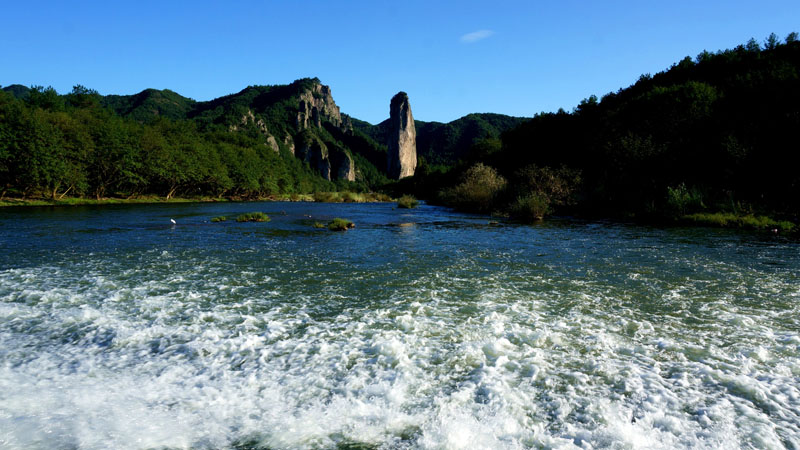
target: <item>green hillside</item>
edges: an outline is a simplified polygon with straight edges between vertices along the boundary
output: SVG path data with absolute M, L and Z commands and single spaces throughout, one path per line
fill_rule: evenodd
M 197 102 L 170 91 L 149 89 L 130 96 L 102 96 L 93 90 L 77 85 L 70 94 L 59 95 L 53 88 L 10 86 L 0 93 L 0 198 L 6 195 L 22 197 L 105 196 L 132 197 L 141 195 L 180 196 L 221 196 L 239 198 L 258 198 L 270 195 L 340 190 L 373 190 L 388 182 L 382 170 L 385 163 L 375 166 L 382 149 L 367 137 L 351 129 L 349 120 L 343 120 L 327 86 L 323 86 L 318 79 L 301 79 L 288 85 L 272 86 L 251 86 L 237 93 L 206 102 Z
M 8 93 L 14 97 L 20 99 L 24 99 L 28 96 L 31 89 L 25 86 L 17 84 L 12 85 L 8 86 L 2 88 L 3 91 Z
M 502 176 L 502 181 L 482 209 L 510 212 L 538 211 L 566 211 L 632 217 L 671 218 L 722 212 L 738 215 L 768 214 L 797 221 L 800 210 L 800 174 L 797 169 L 800 134 L 800 45 L 795 32 L 782 42 L 772 35 L 762 45 L 753 40 L 730 50 L 702 53 L 695 58 L 687 57 L 661 73 L 643 76 L 634 85 L 602 97 L 588 97 L 571 112 L 541 114 L 502 135 L 502 148 L 471 163 L 490 168 L 494 175 L 482 170 L 467 172 L 467 166 L 451 180 L 451 187 L 440 191 L 441 200 L 470 208 L 470 202 L 459 202 L 457 194 L 467 192 L 470 185 L 485 185 L 480 176 Z
M 114 95 L 109 95 L 101 98 L 101 104 L 111 109 L 118 114 L 124 117 L 128 117 L 138 121 L 148 121 L 158 117 L 162 117 L 175 120 L 188 118 L 188 114 L 194 107 L 197 102 L 169 90 L 147 89 L 137 94 L 128 96 Z

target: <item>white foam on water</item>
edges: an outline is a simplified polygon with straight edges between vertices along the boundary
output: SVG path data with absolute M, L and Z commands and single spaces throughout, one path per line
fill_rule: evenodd
M 150 274 L 146 268 L 127 270 L 121 278 L 90 263 L 70 268 L 44 267 L 0 271 L 0 448 L 224 448 L 244 441 L 270 448 L 334 447 L 338 444 L 360 443 L 385 447 L 442 448 L 800 448 L 800 331 L 797 316 L 765 307 L 736 305 L 732 300 L 743 291 L 747 296 L 796 294 L 794 285 L 774 276 L 761 278 L 759 288 L 732 284 L 725 295 L 708 299 L 712 283 L 674 282 L 662 296 L 657 272 L 643 272 L 629 280 L 646 288 L 638 302 L 665 302 L 692 313 L 649 315 L 636 308 L 627 292 L 599 281 L 563 280 L 520 274 L 510 283 L 503 274 L 449 277 L 434 272 L 380 301 L 359 304 L 341 290 L 322 291 L 256 272 L 220 277 L 214 262 L 177 264 L 179 256 L 163 251 L 156 263 L 175 262 L 170 273 Z M 318 309 L 353 301 L 354 305 L 329 316 Z

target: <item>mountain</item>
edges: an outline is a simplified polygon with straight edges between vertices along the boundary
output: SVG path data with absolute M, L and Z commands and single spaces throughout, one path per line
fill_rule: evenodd
M 155 117 L 163 117 L 175 120 L 180 119 L 186 119 L 188 114 L 195 106 L 197 102 L 189 98 L 184 97 L 170 90 L 147 89 L 137 94 L 124 96 L 120 95 L 109 95 L 102 97 L 101 104 L 113 110 L 119 115 L 141 121 L 151 120 Z
M 8 93 L 18 99 L 24 99 L 28 97 L 30 90 L 31 89 L 27 87 L 22 85 L 17 84 L 13 84 L 2 88 L 3 91 Z
M 136 94 L 102 96 L 93 90 L 77 85 L 70 94 L 60 95 L 52 88 L 8 86 L 0 94 L 0 198 L 8 192 L 18 196 L 41 195 L 56 197 L 65 195 L 132 196 L 144 194 L 229 196 L 239 198 L 261 197 L 281 193 L 305 193 L 346 189 L 359 191 L 376 189 L 389 181 L 385 175 L 385 149 L 362 134 L 353 130 L 349 117 L 341 115 L 329 89 L 317 79 L 301 79 L 287 85 L 247 87 L 240 92 L 205 102 L 198 102 L 168 90 L 148 89 Z

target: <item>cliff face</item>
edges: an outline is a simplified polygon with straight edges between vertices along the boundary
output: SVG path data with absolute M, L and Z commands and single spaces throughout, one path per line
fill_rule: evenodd
M 289 148 L 299 149 L 295 154 L 318 170 L 326 180 L 339 179 L 355 181 L 355 168 L 353 159 L 347 151 L 334 144 L 328 145 L 317 137 L 314 130 L 323 128 L 323 122 L 327 122 L 344 132 L 352 131 L 352 123 L 347 116 L 343 119 L 339 108 L 334 101 L 329 87 L 316 80 L 299 94 L 298 105 L 298 111 L 296 117 L 296 129 L 300 131 L 298 144 Z
M 331 167 L 328 148 L 322 141 L 310 132 L 306 131 L 297 136 L 298 142 L 297 141 L 295 156 L 308 163 L 311 167 L 315 169 L 327 180 L 331 180 Z
M 416 131 L 408 97 L 405 92 L 400 92 L 391 99 L 388 140 L 387 171 L 390 178 L 399 179 L 414 175 L 417 163 L 416 146 Z
M 349 153 L 344 149 L 335 144 L 328 145 L 318 137 L 311 130 L 307 130 L 297 135 L 295 156 L 306 162 L 320 173 L 322 177 L 328 180 L 341 179 L 351 181 L 355 181 L 355 167 L 353 159 Z
M 341 179 L 351 181 L 355 181 L 355 167 L 353 159 L 347 152 L 341 150 L 331 153 L 331 159 L 334 173 L 337 179 Z
M 233 132 L 238 131 L 240 126 L 245 127 L 253 124 L 266 139 L 266 145 L 278 154 L 279 150 L 279 146 L 277 140 L 270 134 L 267 126 L 263 120 L 255 117 L 252 110 L 248 109 L 246 113 L 241 118 L 239 125 L 233 124 L 229 126 L 229 131 Z
M 302 130 L 306 129 L 310 126 L 321 127 L 323 119 L 330 122 L 337 127 L 342 127 L 342 118 L 339 108 L 334 101 L 329 87 L 318 82 L 314 82 L 311 87 L 303 91 L 299 97 L 299 104 L 296 122 L 297 129 Z

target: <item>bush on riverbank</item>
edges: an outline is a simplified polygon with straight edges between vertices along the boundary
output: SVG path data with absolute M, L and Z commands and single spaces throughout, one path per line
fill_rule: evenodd
M 314 202 L 339 203 L 354 203 L 377 202 L 387 202 L 392 200 L 388 195 L 382 193 L 370 192 L 363 193 L 359 192 L 344 191 L 342 192 L 317 192 L 313 194 L 312 198 Z
M 412 196 L 408 195 L 404 195 L 398 199 L 397 204 L 397 208 L 412 209 L 418 207 L 419 201 Z
M 509 215 L 514 219 L 525 222 L 532 222 L 542 220 L 549 211 L 549 201 L 545 196 L 538 193 L 533 193 L 526 196 L 518 197 L 514 203 L 509 207 Z
M 459 184 L 441 191 L 439 197 L 442 203 L 455 209 L 468 212 L 489 213 L 493 211 L 500 196 L 506 187 L 508 181 L 494 169 L 481 163 L 477 163 L 468 169 L 463 175 Z

